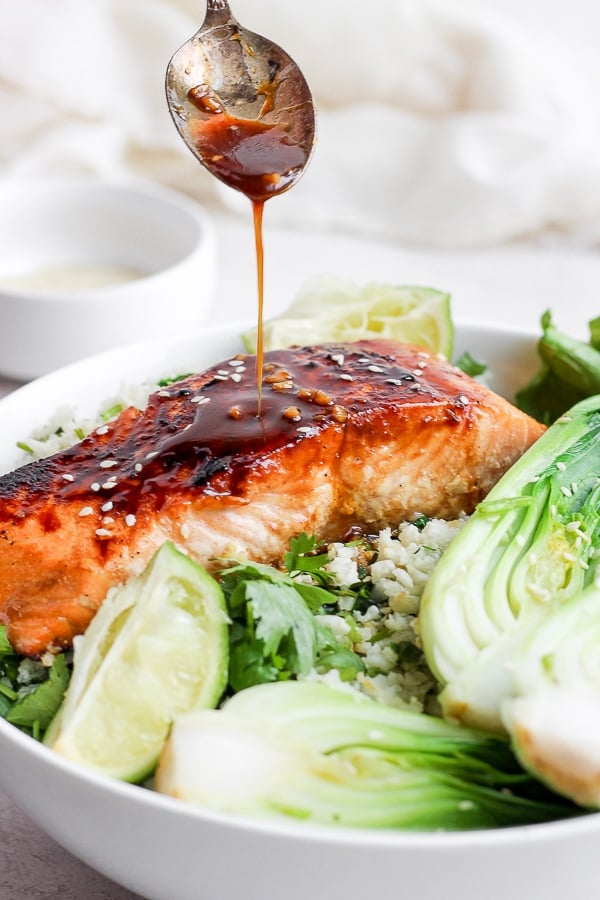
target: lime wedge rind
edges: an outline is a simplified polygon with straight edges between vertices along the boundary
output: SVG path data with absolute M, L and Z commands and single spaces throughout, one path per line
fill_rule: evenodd
M 226 685 L 228 657 L 228 620 L 222 589 L 209 574 L 168 542 L 155 555 L 142 575 L 131 579 L 108 596 L 86 632 L 76 643 L 72 678 L 64 703 L 47 732 L 45 742 L 62 755 L 105 774 L 128 781 L 140 781 L 152 773 L 175 717 L 189 711 L 216 706 Z

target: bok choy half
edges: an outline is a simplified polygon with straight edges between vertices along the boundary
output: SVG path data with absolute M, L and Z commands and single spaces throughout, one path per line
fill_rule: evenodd
M 177 718 L 161 757 L 155 781 L 158 790 L 186 802 L 230 813 L 348 827 L 418 830 L 461 830 L 529 824 L 581 814 L 581 810 L 551 793 L 518 766 L 505 740 L 410 710 L 385 706 L 367 697 L 318 682 L 282 681 L 248 687 L 228 700 L 221 709 L 197 711 Z
M 600 395 L 582 401 L 558 419 L 496 485 L 443 555 L 424 592 L 420 615 L 421 634 L 427 661 L 443 687 L 440 698 L 444 716 L 474 726 L 510 735 L 515 752 L 524 766 L 554 789 L 587 807 L 600 807 L 600 459 Z

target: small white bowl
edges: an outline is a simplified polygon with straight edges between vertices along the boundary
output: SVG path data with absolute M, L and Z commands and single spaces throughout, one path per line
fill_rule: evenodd
M 196 333 L 206 319 L 214 297 L 216 278 L 216 234 L 210 217 L 198 204 L 174 191 L 144 182 L 108 183 L 94 178 L 54 178 L 0 181 L 0 373 L 25 381 L 94 353 L 140 340 Z

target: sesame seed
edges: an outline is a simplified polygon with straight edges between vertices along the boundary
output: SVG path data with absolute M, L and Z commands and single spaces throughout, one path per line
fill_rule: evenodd
M 372 364 L 367 366 L 368 370 L 369 371 L 375 373 L 381 373 L 385 371 L 385 369 L 380 366 Z
M 106 490 L 110 490 L 115 488 L 117 486 L 117 482 L 116 479 L 109 479 L 101 485 L 102 489 Z
M 336 363 L 337 365 L 342 366 L 344 362 L 344 354 L 340 353 L 336 353 L 338 354 L 332 354 L 331 357 L 332 361 Z
M 468 397 L 466 395 L 462 394 L 458 397 L 459 402 L 465 405 L 468 405 L 470 401 Z
M 81 517 L 85 517 L 93 514 L 94 510 L 91 506 L 87 506 L 82 508 L 79 512 L 79 516 Z
M 143 467 L 141 463 L 136 463 L 134 467 L 135 472 L 140 473 L 143 469 Z
M 565 497 L 569 498 L 572 497 L 572 492 L 569 488 L 565 486 L 561 486 L 561 491 Z
M 566 525 L 566 530 L 569 532 L 579 532 L 581 524 L 581 522 L 577 520 L 571 522 Z
M 106 502 L 101 506 L 101 511 L 103 512 L 107 512 L 113 509 L 114 503 L 110 500 Z
M 413 374 L 418 377 L 422 376 L 423 374 L 423 369 L 421 368 L 416 368 L 413 370 Z
M 344 373 L 343 373 L 339 375 L 340 380 L 342 380 L 352 382 L 354 381 L 354 379 L 351 375 Z
M 358 363 L 365 364 L 370 362 L 370 359 L 362 357 L 357 360 Z
M 200 405 L 208 404 L 212 398 L 202 395 L 199 396 L 196 396 L 191 398 L 190 402 Z
M 97 482 L 95 482 L 90 485 L 90 489 L 95 492 L 99 491 L 101 487 L 101 485 Z
M 72 482 L 74 481 L 74 477 L 72 474 L 68 473 L 63 473 L 62 477 L 64 481 L 68 482 Z
M 238 372 L 235 372 L 230 375 L 230 379 L 235 382 L 240 382 L 242 377 Z
M 100 426 L 96 429 L 96 434 L 100 436 L 107 434 L 109 431 L 109 425 L 105 424 Z
M 152 459 L 153 458 L 158 455 L 158 451 L 151 451 L 146 454 L 144 458 L 148 460 Z
M 385 384 L 389 384 L 395 386 L 401 386 L 402 384 L 402 380 L 400 379 L 391 378 L 385 380 Z
M 189 527 L 187 523 L 183 523 L 180 528 L 182 536 L 186 539 L 190 537 L 190 531 Z
M 102 460 L 99 464 L 99 468 L 105 469 L 112 468 L 118 465 L 118 461 L 114 460 Z
M 103 538 L 110 538 L 113 534 L 108 530 L 104 528 L 98 528 L 95 532 L 96 536 Z
M 125 524 L 129 527 L 133 527 L 136 523 L 136 516 L 133 514 L 127 514 L 125 518 Z
M 109 516 L 104 516 L 102 520 L 103 524 L 111 524 L 115 521 L 113 517 Z
M 566 464 L 562 461 L 557 461 L 556 466 L 556 468 L 560 471 L 564 471 L 566 468 Z
M 170 398 L 171 396 L 170 392 L 166 390 L 162 389 L 164 390 L 159 390 L 157 393 L 158 396 L 162 398 Z
M 230 373 L 227 370 L 221 369 L 217 371 L 217 374 L 223 376 L 227 377 Z
M 224 375 L 218 374 L 213 375 L 214 380 L 221 381 L 226 381 L 228 377 L 229 373 L 228 373 Z
M 229 365 L 232 367 L 237 368 L 244 367 L 244 361 L 239 359 L 233 359 L 229 361 Z

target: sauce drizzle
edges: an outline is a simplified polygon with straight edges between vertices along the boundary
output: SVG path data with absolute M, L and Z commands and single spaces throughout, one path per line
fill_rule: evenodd
M 290 136 L 285 125 L 269 123 L 259 119 L 241 119 L 227 113 L 215 94 L 208 97 L 204 86 L 200 85 L 188 91 L 188 98 L 204 116 L 190 121 L 190 131 L 205 166 L 221 181 L 244 194 L 252 202 L 257 274 L 257 289 L 258 299 L 256 367 L 258 404 L 256 416 L 261 417 L 262 401 L 262 381 L 264 365 L 263 323 L 264 293 L 264 265 L 263 214 L 265 201 L 285 191 L 294 184 L 308 161 L 308 154 L 305 148 Z

